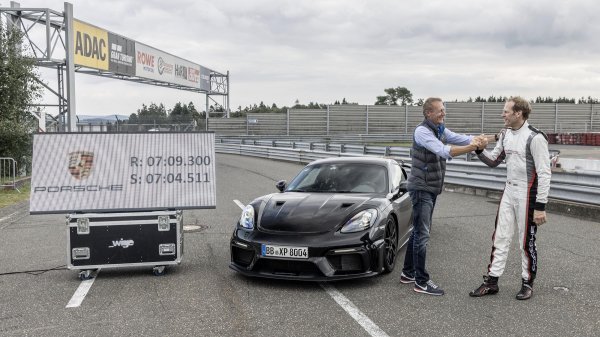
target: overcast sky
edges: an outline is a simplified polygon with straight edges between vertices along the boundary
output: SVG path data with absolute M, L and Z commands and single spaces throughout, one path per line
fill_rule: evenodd
M 600 0 L 485 0 L 425 1 L 389 0 L 370 1 L 350 0 L 219 0 L 211 1 L 189 0 L 71 0 L 76 18 L 223 73 L 230 71 L 230 103 L 232 111 L 263 101 L 266 105 L 292 106 L 297 98 L 302 105 L 311 102 L 327 104 L 344 99 L 361 104 L 373 104 L 385 88 L 403 86 L 412 91 L 414 99 L 436 96 L 449 100 L 480 96 L 519 95 L 532 99 L 537 96 L 600 97 L 600 18 Z M 117 114 L 129 115 L 146 103 L 164 103 L 168 109 L 178 102 L 193 102 L 198 107 L 205 107 L 205 95 L 79 74 L 76 78 L 77 114 Z M 21 7 L 42 7 L 62 11 L 65 2 L 50 0 L 20 0 Z M 46 77 L 50 86 L 55 87 L 55 77 Z M 10 1 L 0 0 L 7 7 Z

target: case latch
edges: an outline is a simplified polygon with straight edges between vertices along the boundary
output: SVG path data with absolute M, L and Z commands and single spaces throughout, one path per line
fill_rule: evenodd
M 176 251 L 176 246 L 174 243 L 171 243 L 167 244 L 160 244 L 159 247 L 159 255 L 163 256 L 166 255 L 175 255 Z
M 73 248 L 72 251 L 72 259 L 74 260 L 78 260 L 89 259 L 90 257 L 90 251 L 89 247 L 81 247 L 77 248 Z
M 77 234 L 80 235 L 85 234 L 89 234 L 90 232 L 89 222 L 89 218 L 78 218 L 77 221 Z
M 169 231 L 170 229 L 170 219 L 168 215 L 159 215 L 158 218 L 158 231 Z

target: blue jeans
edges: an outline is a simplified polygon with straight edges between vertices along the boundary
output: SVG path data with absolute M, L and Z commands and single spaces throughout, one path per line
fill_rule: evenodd
M 429 275 L 425 268 L 426 260 L 426 250 L 430 236 L 430 232 L 432 221 L 432 214 L 435 206 L 437 195 L 433 193 L 418 190 L 409 192 L 413 206 L 413 230 L 407 245 L 403 269 L 403 273 L 408 276 L 414 276 L 417 283 L 423 285 L 429 280 Z

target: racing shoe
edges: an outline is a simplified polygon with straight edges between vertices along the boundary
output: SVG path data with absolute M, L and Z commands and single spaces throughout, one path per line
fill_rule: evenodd
M 415 284 L 414 291 L 420 293 L 428 294 L 429 295 L 440 296 L 444 294 L 444 291 L 436 285 L 434 283 L 432 280 L 428 280 L 424 285 L 422 285 L 417 282 L 415 282 Z
M 475 297 L 481 297 L 487 295 L 491 295 L 495 294 L 499 292 L 498 281 L 498 277 L 483 275 L 484 282 L 478 288 L 470 292 L 468 296 Z
M 517 295 L 516 294 L 516 299 L 519 300 L 526 300 L 532 297 L 533 289 L 533 282 L 531 281 L 522 280 L 522 285 L 521 289 Z
M 403 271 L 400 276 L 400 282 L 404 284 L 408 284 L 415 283 L 415 278 L 407 275 L 406 275 Z

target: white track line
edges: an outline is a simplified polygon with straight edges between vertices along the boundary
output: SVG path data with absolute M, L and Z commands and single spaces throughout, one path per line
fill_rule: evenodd
M 0 222 L 4 221 L 5 220 L 9 219 L 14 215 L 18 213 L 18 211 L 17 211 L 15 212 L 14 212 L 10 214 L 9 215 L 2 218 L 0 218 Z
M 319 282 L 320 286 L 360 325 L 370 336 L 377 337 L 390 337 L 381 329 L 363 313 L 347 298 L 340 292 L 332 286 L 323 282 Z M 237 200 L 232 200 L 243 210 L 245 206 L 241 202 Z
M 87 280 L 83 280 L 66 306 L 66 308 L 72 308 L 79 307 L 90 289 L 96 278 L 100 270 L 93 273 L 93 278 Z
M 360 325 L 370 336 L 377 337 L 390 337 L 381 329 L 363 313 L 347 298 L 340 292 L 336 288 L 324 282 L 319 282 L 320 286 Z
M 243 210 L 245 207 L 244 203 L 243 205 L 239 200 L 233 200 L 237 205 L 239 207 Z

